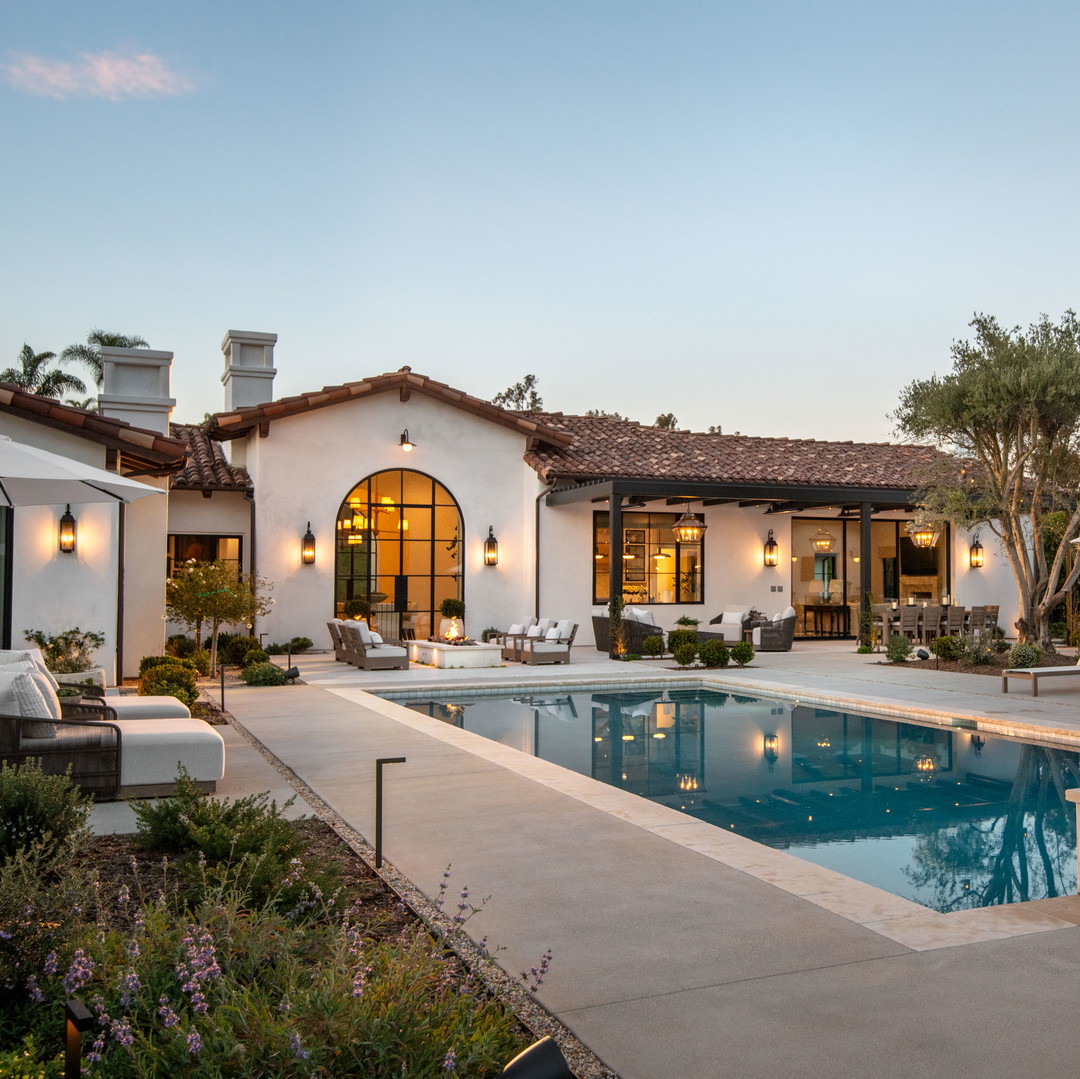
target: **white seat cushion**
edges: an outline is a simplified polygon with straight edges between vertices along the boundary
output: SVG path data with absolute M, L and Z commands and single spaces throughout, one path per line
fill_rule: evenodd
M 54 717 L 33 675 L 28 671 L 0 671 L 0 714 L 11 715 L 48 721 Z M 51 722 L 23 723 L 22 732 L 24 736 L 32 738 L 55 738 L 55 725 Z
M 116 710 L 117 720 L 147 720 L 191 718 L 189 708 L 176 697 L 168 695 L 106 695 L 102 703 Z
M 404 647 L 382 644 L 373 646 L 367 650 L 369 655 L 380 657 L 403 657 L 407 655 L 407 651 Z
M 37 647 L 18 650 L 0 650 L 0 664 L 29 661 L 43 673 L 51 683 L 54 689 L 58 688 L 58 683 L 52 672 L 48 670 L 41 652 Z
M 780 616 L 781 619 L 792 618 L 796 618 L 796 612 L 794 607 L 789 605 L 784 610 Z
M 355 623 L 353 628 L 359 633 L 362 643 L 366 646 L 373 644 L 369 625 L 364 621 L 360 620 Z
M 132 720 L 119 721 L 117 725 L 121 731 L 121 787 L 171 784 L 175 781 L 179 765 L 183 765 L 193 780 L 200 782 L 216 782 L 224 777 L 225 751 L 223 738 L 214 728 L 200 719 L 176 718 L 147 722 Z
M 520 623 L 515 623 L 510 626 L 507 632 L 507 635 L 512 636 L 517 636 L 522 634 L 526 631 L 524 625 Z
M 721 623 L 737 623 L 741 624 L 745 617 L 745 612 L 741 611 L 724 611 L 721 618 Z

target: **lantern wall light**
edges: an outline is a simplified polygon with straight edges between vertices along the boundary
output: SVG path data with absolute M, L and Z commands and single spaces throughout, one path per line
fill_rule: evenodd
M 60 553 L 74 553 L 76 548 L 77 534 L 77 523 L 70 509 L 69 503 L 59 520 L 59 527 L 58 542 Z
M 315 538 L 309 521 L 301 542 L 301 560 L 303 565 L 311 565 L 315 563 L 316 557 L 316 551 Z
M 485 566 L 497 566 L 499 559 L 499 547 L 497 539 L 493 533 L 493 526 L 489 526 L 489 532 L 487 537 L 484 542 L 484 562 Z
M 779 739 L 778 735 L 773 733 L 763 735 L 763 757 L 768 765 L 769 771 L 772 771 L 779 755 Z
M 776 567 L 778 564 L 778 545 L 774 538 L 774 533 L 771 528 L 768 533 L 768 537 L 763 547 L 763 564 L 767 567 Z
M 401 434 L 399 444 L 403 451 L 407 452 L 411 452 L 415 444 L 410 438 L 408 430 L 406 427 Z
M 979 539 L 979 535 L 976 531 L 969 552 L 969 560 L 971 568 L 982 568 L 984 565 L 984 548 Z

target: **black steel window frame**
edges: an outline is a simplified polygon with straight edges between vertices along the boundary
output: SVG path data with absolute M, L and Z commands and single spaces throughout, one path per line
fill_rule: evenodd
M 705 537 L 693 543 L 685 543 L 674 536 L 672 528 L 682 514 L 644 511 L 623 511 L 623 543 L 629 546 L 628 534 L 641 530 L 641 519 L 645 518 L 646 541 L 641 545 L 646 566 L 643 576 L 644 583 L 651 584 L 656 576 L 652 559 L 655 550 L 649 549 L 646 534 L 654 528 L 671 532 L 671 543 L 675 550 L 675 599 L 669 602 L 647 599 L 648 605 L 685 606 L 705 605 L 704 555 Z M 695 549 L 700 553 L 697 568 L 697 592 L 699 599 L 679 599 L 679 583 L 682 552 Z M 593 556 L 599 549 L 601 529 L 608 532 L 609 566 L 615 556 L 610 537 L 610 516 L 608 510 L 594 510 L 593 515 L 592 542 Z M 597 561 L 594 556 L 592 566 L 592 605 L 607 605 L 611 594 L 600 596 L 597 587 Z M 624 567 L 624 586 L 641 582 L 627 578 Z

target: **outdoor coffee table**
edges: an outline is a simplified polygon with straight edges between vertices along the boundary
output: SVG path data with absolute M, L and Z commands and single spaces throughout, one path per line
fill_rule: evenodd
M 447 642 L 435 641 L 409 641 L 407 644 L 410 661 L 442 668 L 473 668 L 502 666 L 502 645 L 482 643 L 463 645 L 454 645 Z

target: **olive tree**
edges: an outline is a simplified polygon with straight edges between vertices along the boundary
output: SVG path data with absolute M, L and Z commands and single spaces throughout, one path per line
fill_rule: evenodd
M 203 625 L 208 625 L 210 632 L 211 671 L 216 669 L 218 636 L 221 625 L 236 624 L 253 625 L 256 618 L 266 614 L 272 601 L 268 596 L 272 586 L 264 579 L 254 574 L 238 573 L 234 564 L 221 560 L 212 562 L 191 560 L 179 565 L 166 585 L 166 603 L 169 617 L 195 631 L 196 647 L 201 647 Z
M 894 416 L 899 434 L 920 441 L 930 441 L 950 453 L 941 469 L 927 480 L 921 494 L 928 517 L 951 518 L 967 526 L 982 524 L 1000 539 L 1015 579 L 1021 613 L 1017 625 L 1020 639 L 1050 649 L 1049 615 L 1080 577 L 1080 560 L 1068 559 L 1069 542 L 1080 533 L 1078 438 L 1080 434 L 1080 327 L 1075 312 L 1068 309 L 1056 325 L 1045 315 L 1027 329 L 1002 327 L 993 316 L 977 314 L 971 323 L 974 340 L 954 342 L 951 350 L 953 365 L 950 374 L 914 381 L 905 388 Z M 1043 545 L 1050 519 L 1064 520 L 1055 544 Z

